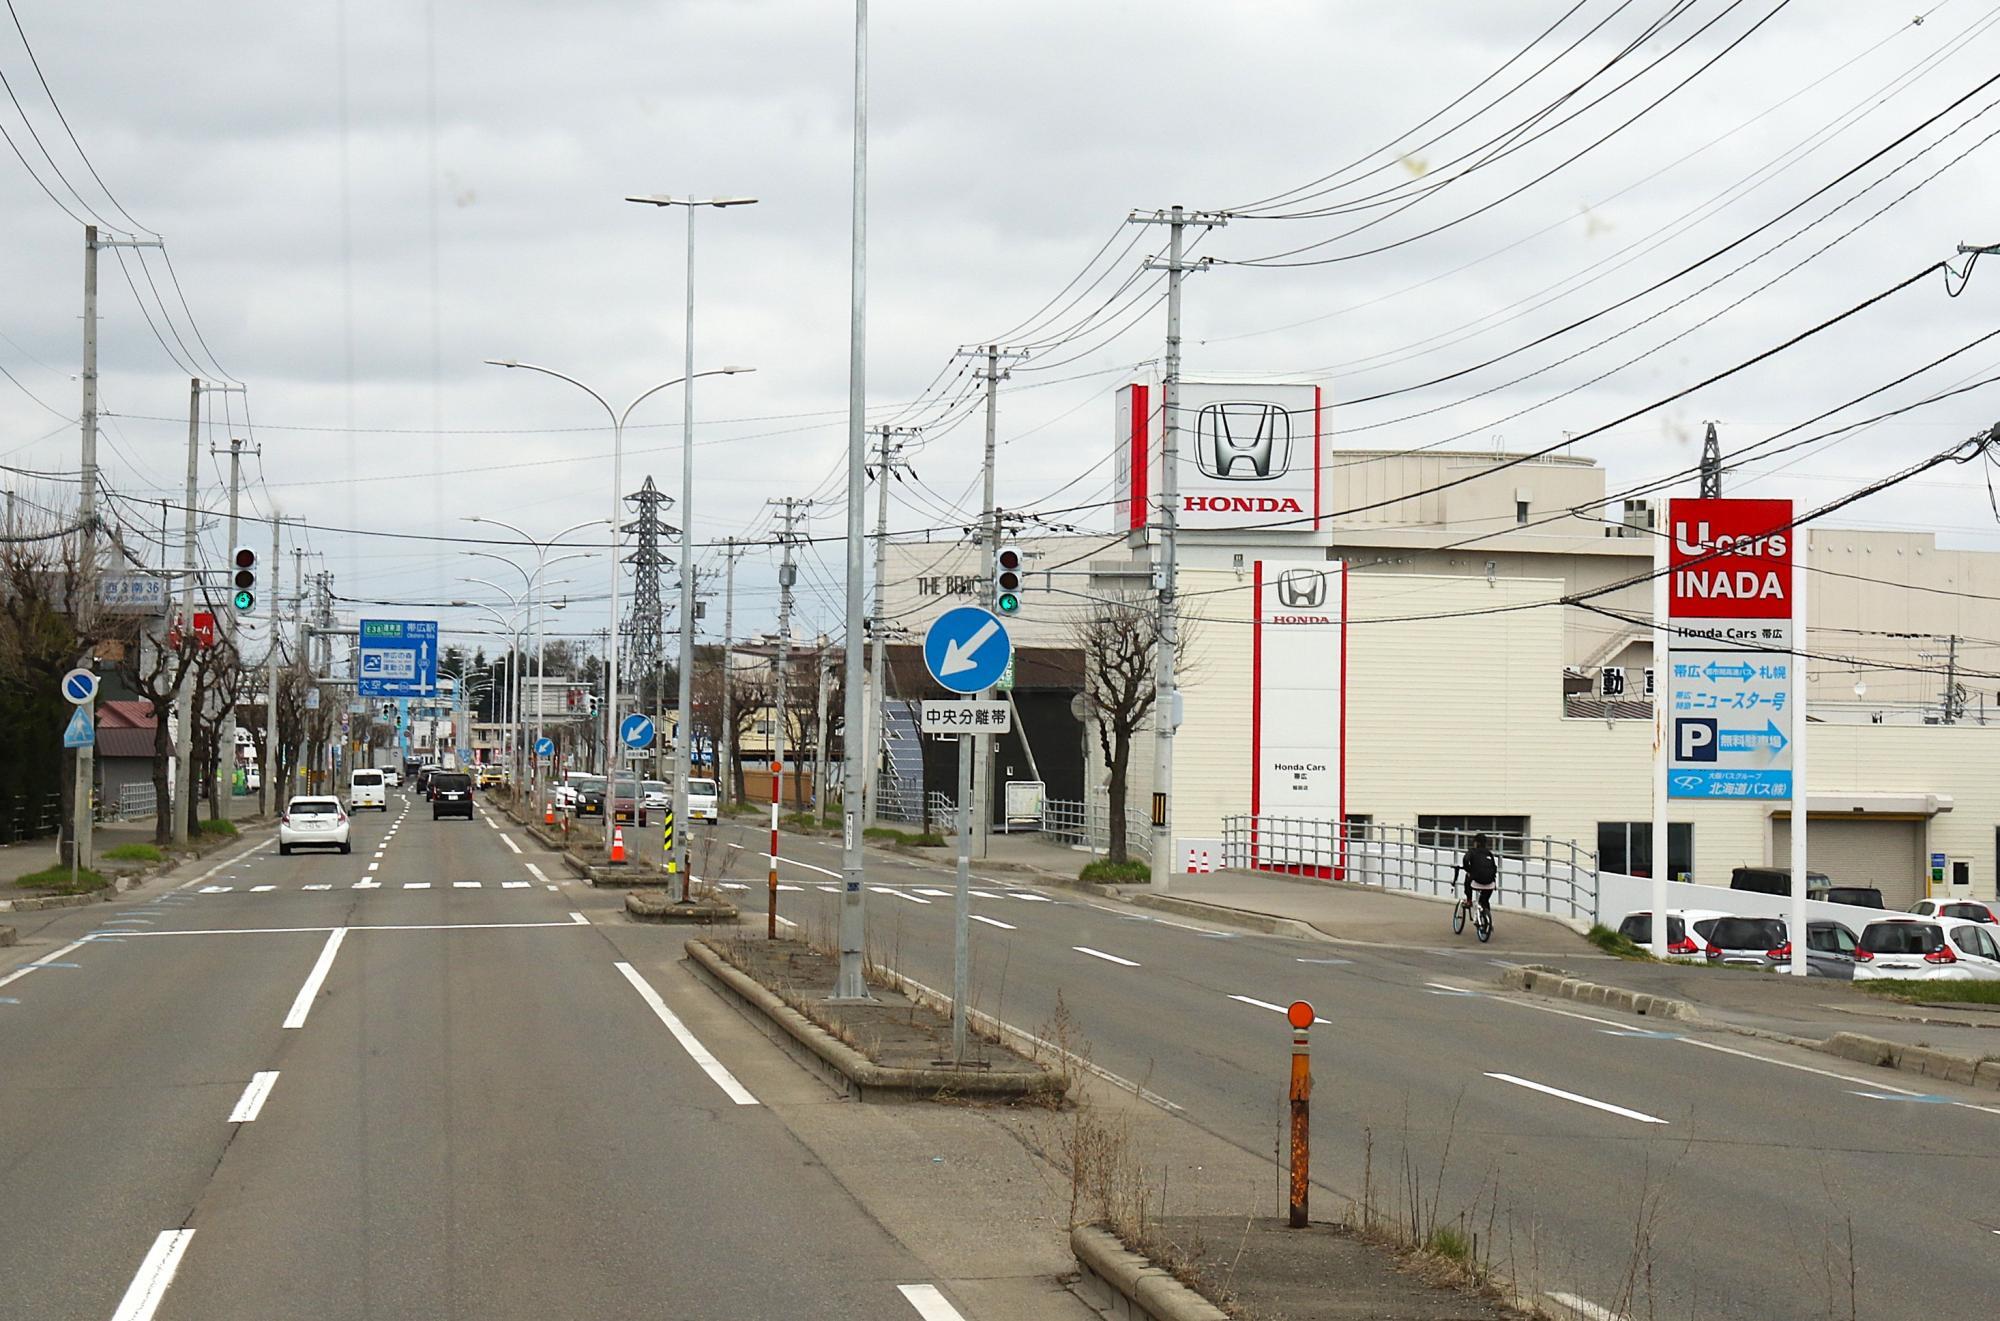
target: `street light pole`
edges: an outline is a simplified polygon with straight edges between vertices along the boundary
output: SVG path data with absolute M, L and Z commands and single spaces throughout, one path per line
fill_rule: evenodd
M 694 633 L 695 596 L 692 525 L 693 519 L 693 388 L 684 389 L 680 523 L 680 590 L 677 766 L 673 784 L 674 856 L 663 860 L 677 876 L 671 884 L 676 902 L 687 902 L 691 859 L 688 780 L 692 770 Z M 699 199 L 662 196 L 627 197 L 627 201 L 659 207 L 683 206 L 687 212 L 685 298 L 684 378 L 694 378 L 694 217 L 697 206 L 722 208 L 754 204 L 758 199 L 746 197 Z
M 610 627 L 606 643 L 605 754 L 608 783 L 615 792 L 616 780 L 611 771 L 618 726 L 617 673 L 617 635 L 620 579 L 620 562 L 617 552 L 617 532 L 622 504 L 622 432 L 626 419 L 641 402 L 660 391 L 701 377 L 747 373 L 755 368 L 732 366 L 688 374 L 653 386 L 635 397 L 622 413 L 614 409 L 602 395 L 575 378 L 546 367 L 509 360 L 486 360 L 488 365 L 529 370 L 567 382 L 584 391 L 600 405 L 611 419 L 613 430 L 613 465 L 609 524 L 611 537 L 609 609 Z

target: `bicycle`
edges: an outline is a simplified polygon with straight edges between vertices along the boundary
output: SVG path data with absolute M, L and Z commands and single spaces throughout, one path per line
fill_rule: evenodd
M 1489 942 L 1493 928 L 1493 923 L 1490 899 L 1485 903 L 1475 903 L 1461 891 L 1454 903 L 1452 918 L 1452 929 L 1455 935 L 1462 933 L 1470 910 L 1475 933 L 1481 943 Z

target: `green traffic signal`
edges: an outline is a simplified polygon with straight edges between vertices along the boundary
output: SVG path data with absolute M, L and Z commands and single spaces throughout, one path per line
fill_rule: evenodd
M 236 590 L 233 600 L 234 608 L 239 612 L 248 612 L 254 607 L 255 601 L 254 595 L 249 590 Z
M 1018 596 L 1010 592 L 1004 592 L 999 595 L 997 603 L 998 609 L 1001 614 L 1010 615 L 1017 612 L 1020 604 Z

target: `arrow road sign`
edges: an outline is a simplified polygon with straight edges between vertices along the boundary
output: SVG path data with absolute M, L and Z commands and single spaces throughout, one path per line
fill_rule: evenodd
M 979 607 L 963 606 L 947 611 L 930 624 L 924 638 L 925 663 L 933 680 L 952 692 L 974 693 L 994 686 L 1004 674 L 1012 656 L 1012 644 L 999 618 Z
M 61 695 L 72 704 L 81 705 L 91 702 L 98 690 L 98 677 L 89 669 L 77 668 L 65 674 L 60 685 Z
M 1722 751 L 1756 751 L 1766 749 L 1774 753 L 1782 751 L 1790 741 L 1774 720 L 1769 720 L 1765 729 L 1722 729 L 1718 732 Z
M 555 747 L 553 739 L 545 736 L 537 740 L 535 747 L 535 754 L 541 758 L 547 758 L 553 755 Z
M 652 719 L 644 714 L 635 713 L 625 717 L 620 723 L 619 734 L 621 742 L 627 747 L 633 749 L 645 749 L 651 745 L 654 737 L 654 727 Z
M 1756 669 L 1747 663 L 1730 666 L 1711 662 L 1706 668 L 1706 676 L 1711 683 L 1723 678 L 1731 678 L 1740 681 L 1747 681 L 1755 677 L 1757 673 Z
M 63 736 L 63 747 L 67 749 L 78 749 L 92 746 L 94 742 L 94 727 L 88 707 L 79 705 L 75 710 Z
M 363 619 L 360 623 L 360 645 L 357 696 L 367 698 L 427 696 L 437 692 L 437 622 L 427 621 Z

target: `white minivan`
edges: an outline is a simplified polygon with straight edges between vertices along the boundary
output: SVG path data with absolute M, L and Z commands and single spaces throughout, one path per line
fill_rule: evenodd
M 350 783 L 349 808 L 350 813 L 359 811 L 365 808 L 373 808 L 386 812 L 388 806 L 384 773 L 377 769 L 355 769 L 352 774 Z

